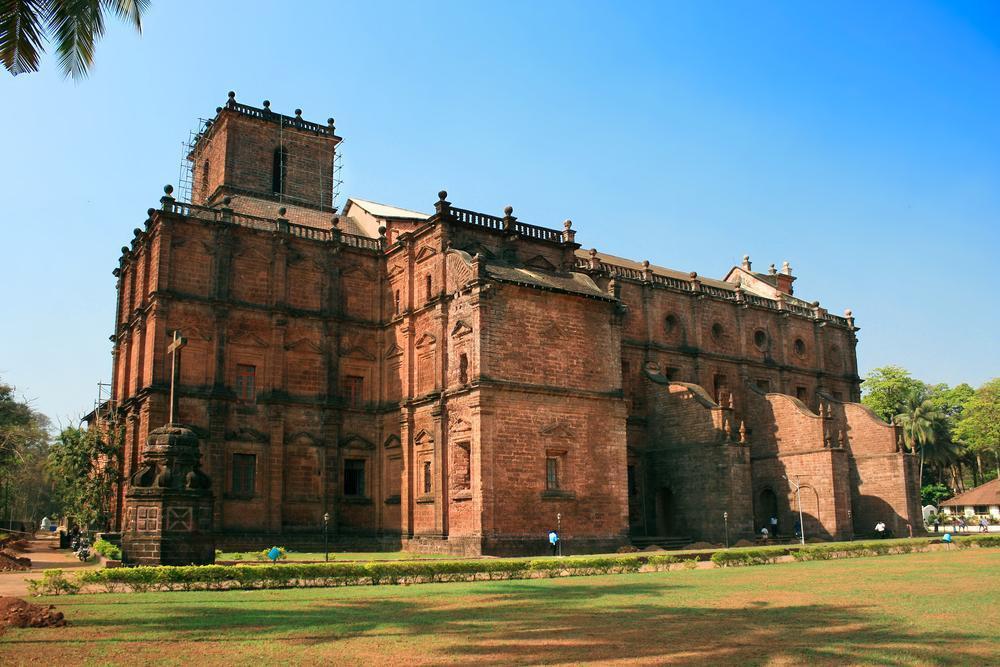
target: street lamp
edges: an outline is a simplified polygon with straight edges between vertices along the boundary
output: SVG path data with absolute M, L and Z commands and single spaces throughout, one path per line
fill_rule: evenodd
M 729 548 L 728 524 L 728 511 L 724 511 L 725 533 L 725 544 L 726 548 Z
M 560 558 L 562 554 L 561 551 L 562 538 L 561 535 L 561 513 L 557 513 L 557 554 Z
M 794 485 L 796 493 L 799 515 L 800 542 L 804 547 L 804 525 L 802 511 L 800 489 L 801 488 L 800 484 L 789 479 L 786 475 L 782 475 L 785 480 Z
M 324 528 L 325 556 L 324 560 L 328 562 L 328 556 L 329 552 L 328 543 L 328 536 L 329 512 L 323 514 Z

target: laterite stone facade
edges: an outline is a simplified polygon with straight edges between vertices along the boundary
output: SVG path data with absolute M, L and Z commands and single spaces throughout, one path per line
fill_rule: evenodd
M 545 533 L 559 523 L 567 552 L 611 550 L 633 539 L 678 536 L 715 542 L 749 536 L 775 515 L 781 532 L 790 533 L 798 510 L 791 480 L 800 484 L 806 535 L 831 538 L 867 534 L 880 519 L 899 535 L 919 525 L 915 461 L 901 447 L 894 429 L 860 406 L 854 318 L 836 316 L 793 295 L 791 268 L 755 273 L 748 258 L 720 281 L 581 249 L 569 220 L 559 230 L 525 224 L 512 215 L 494 216 L 454 207 L 443 191 L 429 214 L 351 198 L 341 212 L 332 208 L 333 161 L 339 141 L 332 119 L 325 126 L 238 103 L 232 95 L 199 135 L 192 152 L 192 202 L 176 202 L 170 189 L 120 256 L 114 349 L 113 407 L 125 425 L 124 479 L 133 479 L 150 432 L 167 422 L 171 359 L 166 350 L 176 330 L 188 341 L 179 354 L 177 421 L 197 435 L 213 501 L 211 522 L 218 546 L 300 545 L 322 543 L 325 514 L 333 544 L 475 554 L 528 554 L 545 550 Z M 127 482 L 115 502 L 117 530 L 128 516 Z

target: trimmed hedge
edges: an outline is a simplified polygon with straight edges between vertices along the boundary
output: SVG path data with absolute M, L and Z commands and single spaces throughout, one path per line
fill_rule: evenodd
M 786 548 L 751 549 L 724 551 L 718 551 L 712 555 L 711 560 L 717 567 L 731 567 L 761 565 L 774 563 L 780 557 L 786 555 L 790 551 Z
M 96 586 L 107 592 L 116 592 L 126 589 L 135 592 L 193 590 L 252 589 L 298 587 L 319 587 L 513 579 L 639 572 L 643 569 L 660 571 L 681 560 L 672 555 L 575 557 L 564 559 L 510 559 L 454 561 L 396 561 L 309 563 L 291 563 L 279 565 L 229 565 L 136 567 L 89 570 L 78 574 L 79 584 Z

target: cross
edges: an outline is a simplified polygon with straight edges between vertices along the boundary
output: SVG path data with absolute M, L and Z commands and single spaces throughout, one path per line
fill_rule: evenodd
M 172 358 L 171 368 L 170 389 L 170 398 L 168 424 L 174 423 L 174 416 L 176 408 L 176 393 L 177 367 L 181 348 L 186 345 L 187 339 L 180 335 L 180 330 L 174 330 L 172 342 L 167 349 Z

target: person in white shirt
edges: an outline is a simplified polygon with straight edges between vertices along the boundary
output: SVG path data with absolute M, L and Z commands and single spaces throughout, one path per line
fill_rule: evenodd
M 885 530 L 886 526 L 885 526 L 884 522 L 880 521 L 875 525 L 875 530 L 876 534 L 880 539 L 885 537 Z

